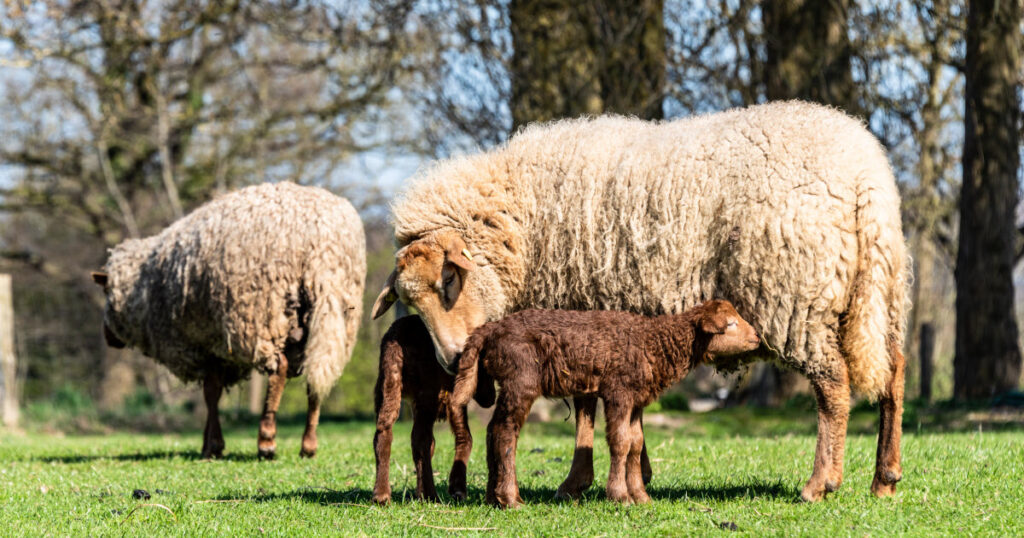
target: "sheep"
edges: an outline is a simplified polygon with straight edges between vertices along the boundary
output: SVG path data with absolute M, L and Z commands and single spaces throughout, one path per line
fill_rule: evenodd
M 526 308 L 615 309 L 650 315 L 676 313 L 712 297 L 727 298 L 764 338 L 762 347 L 736 363 L 762 359 L 802 372 L 810 379 L 819 405 L 815 468 L 800 495 L 811 502 L 840 487 L 851 388 L 880 402 L 880 432 L 872 491 L 878 496 L 892 495 L 901 476 L 900 445 L 904 376 L 903 337 L 907 299 L 907 255 L 900 222 L 899 195 L 882 146 L 860 122 L 828 107 L 793 101 L 772 103 L 684 119 L 655 123 L 613 116 L 569 120 L 527 127 L 497 149 L 440 162 L 420 173 L 391 208 L 397 246 L 396 263 L 372 310 L 376 318 L 398 298 L 417 309 L 429 327 L 440 361 L 449 369 L 473 328 Z
M 482 369 L 502 387 L 494 416 L 488 426 L 487 445 L 488 472 L 487 501 L 505 508 L 522 504 L 515 478 L 515 452 L 518 435 L 534 400 L 539 396 L 560 397 L 587 395 L 603 399 L 611 461 L 607 490 L 608 499 L 627 504 L 648 502 L 640 467 L 643 436 L 639 420 L 644 406 L 653 402 L 666 388 L 680 380 L 696 365 L 723 356 L 752 351 L 761 344 L 753 328 L 725 301 L 713 300 L 679 314 L 648 318 L 621 311 L 584 311 L 526 310 L 484 325 L 471 335 L 459 360 L 459 370 L 450 404 L 452 414 L 464 413 L 465 404 L 478 387 L 477 372 Z
M 376 480 L 372 496 L 374 503 L 387 504 L 391 498 L 389 478 L 390 451 L 393 438 L 392 427 L 398 418 L 402 397 L 412 399 L 413 426 L 412 431 L 412 452 L 417 477 L 416 498 L 435 501 L 439 499 L 434 483 L 431 462 L 434 449 L 433 422 L 448 417 L 456 443 L 455 458 L 449 477 L 448 490 L 453 499 L 462 500 L 466 498 L 466 471 L 472 444 L 472 438 L 466 421 L 464 403 L 459 416 L 464 418 L 456 422 L 454 414 L 448 412 L 450 394 L 454 386 L 454 377 L 446 372 L 435 359 L 429 333 L 419 316 L 411 315 L 396 320 L 382 338 L 380 346 L 379 371 L 374 393 L 376 420 L 376 432 L 373 439 L 376 464 Z M 493 382 L 488 379 L 478 385 L 482 391 L 476 394 L 476 400 L 482 407 L 490 407 L 494 402 Z
M 349 202 L 322 189 L 285 183 L 255 185 L 218 197 L 180 219 L 153 237 L 126 240 L 112 249 L 103 271 L 92 275 L 105 291 L 104 334 L 113 347 L 132 346 L 165 366 L 183 382 L 201 381 L 208 414 L 201 453 L 203 458 L 222 457 L 224 445 L 217 408 L 222 391 L 247 377 L 254 368 L 270 377 L 258 433 L 258 455 L 262 460 L 275 458 L 276 413 L 287 378 L 306 373 L 308 414 L 300 452 L 303 457 L 313 457 L 317 449 L 316 429 L 321 405 L 349 360 L 360 320 L 365 273 L 365 238 L 360 218 Z

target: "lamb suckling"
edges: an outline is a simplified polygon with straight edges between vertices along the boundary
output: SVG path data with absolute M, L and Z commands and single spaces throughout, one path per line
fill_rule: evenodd
M 316 430 L 321 402 L 327 396 L 350 358 L 360 320 L 365 273 L 365 238 L 361 221 L 351 203 L 322 189 L 285 183 L 255 185 L 218 197 L 169 226 L 157 235 L 138 240 L 127 240 L 113 248 L 103 271 L 92 276 L 105 291 L 104 333 L 112 346 L 130 345 L 169 368 L 180 380 L 202 382 L 207 411 L 202 457 L 221 457 L 224 447 L 217 409 L 222 390 L 249 376 L 253 368 L 270 376 L 258 438 L 258 453 L 261 458 L 275 457 L 276 414 L 287 378 L 306 374 L 309 413 L 300 454 L 311 458 L 317 450 Z
M 727 301 L 712 300 L 679 314 L 649 318 L 621 311 L 524 310 L 480 327 L 471 335 L 461 356 L 449 413 L 459 415 L 478 386 L 479 369 L 487 372 L 500 386 L 495 413 L 488 426 L 487 443 L 488 479 L 486 501 L 506 508 L 522 504 L 515 475 L 515 453 L 519 433 L 534 400 L 539 397 L 593 396 L 603 399 L 611 464 L 607 486 L 608 499 L 624 503 L 643 503 L 649 501 L 642 478 L 641 465 L 642 438 L 641 410 L 698 364 L 720 357 L 752 351 L 761 344 L 756 332 Z
M 449 400 L 455 379 L 442 368 L 435 358 L 430 335 L 419 316 L 411 315 L 396 320 L 382 338 L 380 346 L 379 371 L 374 394 L 375 413 L 377 417 L 374 449 L 376 461 L 376 480 L 372 498 L 377 504 L 385 504 L 391 501 L 389 474 L 390 455 L 393 436 L 392 427 L 398 418 L 403 397 L 411 399 L 413 420 L 412 433 L 412 452 L 417 481 L 415 497 L 435 501 L 439 499 L 434 483 L 431 459 L 434 451 L 433 425 L 435 421 L 453 417 L 448 411 Z M 448 491 L 453 499 L 461 500 L 466 498 L 466 471 L 472 443 L 472 438 L 466 422 L 451 420 L 450 424 L 455 441 L 455 459 L 449 476 Z M 495 396 L 492 382 L 488 379 L 476 385 L 481 389 L 474 397 L 482 407 L 493 406 Z
M 392 206 L 397 245 L 395 267 L 372 310 L 376 318 L 398 299 L 419 311 L 432 335 L 439 357 L 449 370 L 473 329 L 513 312 L 533 308 L 627 311 L 647 315 L 677 313 L 715 296 L 729 300 L 763 337 L 762 348 L 744 358 L 770 360 L 807 375 L 818 401 L 818 441 L 813 472 L 802 491 L 804 500 L 820 500 L 843 480 L 843 452 L 851 389 L 879 400 L 880 416 L 872 493 L 891 496 L 902 476 L 900 446 L 904 376 L 903 337 L 909 271 L 901 223 L 899 194 L 882 144 L 856 119 L 824 106 L 794 101 L 771 103 L 660 123 L 613 116 L 569 120 L 528 126 L 500 146 L 483 153 L 446 160 L 424 169 Z

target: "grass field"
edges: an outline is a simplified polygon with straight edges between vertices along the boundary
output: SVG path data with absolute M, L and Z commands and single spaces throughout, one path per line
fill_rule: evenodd
M 873 535 L 902 534 L 1021 535 L 1024 531 L 1024 434 L 1021 430 L 940 432 L 908 422 L 903 444 L 904 478 L 895 497 L 879 500 L 869 494 L 874 458 L 873 413 L 854 413 L 848 446 L 844 487 L 824 502 L 811 505 L 796 502 L 800 488 L 809 475 L 813 456 L 814 413 L 808 410 L 786 415 L 732 409 L 700 415 L 671 415 L 666 426 L 649 425 L 646 432 L 655 474 L 649 489 L 653 503 L 626 508 L 604 500 L 603 484 L 608 462 L 606 445 L 600 440 L 596 448 L 597 483 L 580 503 L 554 502 L 551 496 L 567 471 L 572 447 L 571 423 L 527 424 L 519 446 L 518 471 L 525 508 L 505 512 L 481 505 L 486 477 L 482 424 L 473 424 L 477 441 L 470 469 L 470 500 L 463 504 L 420 503 L 409 499 L 415 481 L 408 442 L 409 424 L 403 421 L 396 430 L 392 467 L 393 505 L 381 508 L 368 502 L 373 484 L 372 424 L 368 421 L 328 422 L 321 427 L 321 452 L 313 461 L 298 458 L 300 427 L 282 426 L 277 462 L 255 461 L 255 424 L 239 424 L 227 431 L 228 456 L 222 461 L 198 461 L 199 434 L 119 434 L 58 437 L 39 434 L 0 435 L 0 535 L 356 535 L 383 535 L 475 533 L 509 536 L 550 535 L 664 535 L 721 533 L 733 524 L 738 532 L 780 535 Z M 444 487 L 453 445 L 444 425 L 438 425 L 435 467 L 440 492 Z M 136 501 L 131 492 L 145 489 L 152 498 Z

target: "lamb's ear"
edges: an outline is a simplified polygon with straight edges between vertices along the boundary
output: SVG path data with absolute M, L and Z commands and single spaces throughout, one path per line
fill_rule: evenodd
M 718 313 L 713 311 L 704 314 L 701 318 L 699 326 L 702 331 L 708 334 L 724 334 L 727 326 L 727 321 Z
M 376 300 L 371 311 L 372 319 L 377 319 L 387 311 L 398 298 L 394 288 L 397 271 L 396 269 L 389 276 L 382 290 Z
M 95 283 L 101 286 L 106 286 L 108 282 L 108 273 L 98 271 L 90 272 L 90 276 Z
M 451 238 L 445 248 L 445 255 L 446 261 L 452 263 L 462 269 L 468 271 L 475 270 L 476 266 L 472 259 L 472 255 L 469 251 L 464 241 L 458 238 Z

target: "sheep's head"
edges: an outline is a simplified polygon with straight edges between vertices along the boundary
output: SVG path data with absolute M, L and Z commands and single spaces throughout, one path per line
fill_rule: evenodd
M 497 275 L 484 256 L 470 251 L 462 237 L 455 232 L 443 231 L 425 236 L 405 246 L 396 253 L 396 266 L 384 286 L 373 307 L 372 313 L 374 320 L 382 315 L 398 299 L 417 310 L 430 332 L 439 361 L 449 371 L 464 347 L 466 340 L 475 328 L 502 315 L 504 308 L 504 296 Z
M 126 312 L 130 298 L 128 296 L 138 279 L 141 266 L 148 255 L 149 247 L 145 240 L 129 240 L 120 244 L 112 250 L 104 271 L 91 273 L 92 280 L 103 288 L 105 299 L 103 334 L 109 347 L 120 349 L 135 341 L 131 338 L 132 323 Z
M 706 352 L 716 356 L 725 356 L 738 354 L 755 350 L 759 347 L 760 341 L 754 328 L 738 314 L 733 305 L 727 301 L 721 300 L 713 300 L 702 304 L 696 322 L 699 330 L 711 336 Z

